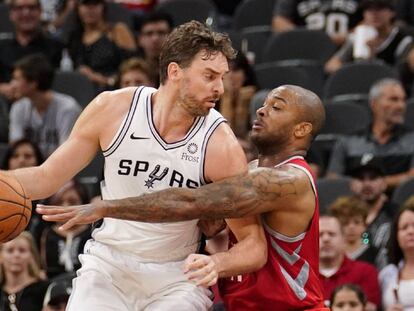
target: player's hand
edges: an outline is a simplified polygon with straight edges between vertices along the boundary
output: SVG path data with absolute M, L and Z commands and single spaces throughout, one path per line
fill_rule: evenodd
M 42 217 L 45 221 L 56 222 L 62 222 L 65 223 L 58 228 L 61 230 L 67 230 L 78 224 L 89 224 L 97 221 L 103 218 L 104 216 L 103 208 L 99 207 L 99 202 L 94 202 L 89 204 L 73 206 L 50 206 L 38 204 L 36 210 L 38 213 L 43 215 Z
M 207 288 L 217 283 L 218 277 L 218 272 L 217 265 L 215 261 L 212 256 L 210 256 L 199 254 L 191 254 L 185 259 L 183 268 L 185 274 L 189 280 L 194 282 L 198 286 L 202 286 Z

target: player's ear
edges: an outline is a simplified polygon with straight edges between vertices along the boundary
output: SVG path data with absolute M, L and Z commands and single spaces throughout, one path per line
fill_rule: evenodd
M 302 138 L 306 136 L 311 134 L 313 127 L 311 123 L 307 122 L 301 122 L 295 126 L 294 135 L 298 138 Z
M 175 81 L 181 78 L 182 70 L 179 65 L 175 62 L 170 62 L 167 68 L 167 71 L 168 79 L 172 81 Z

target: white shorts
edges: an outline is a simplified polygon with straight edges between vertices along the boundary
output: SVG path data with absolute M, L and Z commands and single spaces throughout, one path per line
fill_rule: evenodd
M 137 311 L 141 310 L 150 311 L 188 311 L 197 311 L 208 310 L 212 307 L 211 292 L 204 288 L 196 286 L 187 280 L 182 271 L 183 262 L 151 263 L 141 263 L 131 256 L 125 255 L 111 248 L 93 240 L 86 242 L 84 254 L 80 255 L 82 266 L 77 272 L 77 276 L 73 281 L 73 288 L 66 311 Z

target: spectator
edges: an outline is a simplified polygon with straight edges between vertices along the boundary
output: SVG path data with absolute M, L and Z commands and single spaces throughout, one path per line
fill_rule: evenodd
M 346 256 L 345 245 L 343 230 L 339 221 L 335 216 L 320 216 L 319 224 L 320 238 L 320 257 L 319 261 L 320 267 L 320 278 L 323 285 L 325 300 L 329 299 L 334 289 L 338 286 L 347 283 L 357 284 L 362 288 L 368 299 L 366 310 L 378 310 L 380 306 L 381 295 L 377 277 L 378 277 L 375 267 L 365 262 L 350 259 Z
M 48 281 L 42 280 L 42 272 L 39 263 L 39 255 L 32 237 L 30 233 L 23 231 L 20 235 L 11 241 L 0 245 L 0 254 L 1 258 L 0 263 L 0 281 L 1 287 L 0 310 L 5 311 L 14 311 L 18 310 L 31 311 L 42 311 L 43 300 L 48 286 Z
M 80 112 L 81 108 L 72 97 L 51 90 L 54 74 L 54 70 L 45 58 L 41 55 L 32 55 L 24 58 L 16 63 L 12 83 L 16 93 L 20 95 L 21 99 L 14 103 L 11 109 L 10 114 L 9 142 L 13 142 L 22 138 L 26 138 L 38 145 L 41 150 L 43 155 L 48 156 L 63 142 L 67 139 L 74 123 Z
M 53 224 L 52 226 L 46 227 L 41 237 L 40 250 L 42 261 L 45 267 L 48 278 L 52 278 L 64 273 L 76 271 L 81 265 L 77 256 L 83 252 L 83 248 L 87 240 L 91 238 L 90 225 L 80 225 L 65 231 L 58 229 L 59 224 Z M 86 204 L 90 202 L 86 190 L 79 182 L 72 180 L 63 186 L 50 200 L 50 204 L 60 205 L 64 206 Z
M 386 261 L 382 262 L 383 256 L 378 256 L 378 249 L 371 244 L 366 231 L 366 220 L 368 212 L 368 205 L 363 201 L 354 197 L 340 197 L 332 203 L 329 208 L 329 213 L 337 218 L 340 222 L 342 227 L 345 240 L 345 245 L 346 255 L 351 259 L 364 261 L 374 265 L 378 268 L 382 268 L 386 265 Z
M 366 203 L 368 207 L 368 212 L 366 220 L 367 227 L 365 232 L 369 233 L 367 237 L 372 245 L 378 249 L 381 260 L 378 267 L 382 268 L 385 263 L 388 263 L 387 246 L 390 236 L 392 219 L 398 210 L 398 206 L 390 201 L 385 193 L 386 185 L 384 178 L 384 171 L 378 161 L 372 160 L 353 168 L 351 172 L 352 179 L 350 184 L 351 192 L 358 198 Z
M 155 87 L 154 78 L 152 75 L 152 72 L 149 65 L 145 60 L 138 58 L 133 57 L 121 63 L 119 71 L 118 83 L 120 88 L 132 86 L 146 86 Z
M 391 264 L 384 268 L 380 273 L 379 277 L 383 294 L 383 306 L 385 311 L 413 310 L 414 304 L 414 216 L 414 196 L 411 196 L 406 202 L 397 215 L 393 223 L 392 231 L 390 241 L 390 254 Z
M 412 35 L 394 24 L 395 13 L 395 9 L 391 0 L 364 0 L 361 4 L 363 12 L 363 18 L 362 25 L 371 27 L 378 34 L 367 42 L 369 59 L 379 59 L 392 66 L 396 65 L 401 59 L 405 52 L 410 46 L 413 40 Z M 341 48 L 325 65 L 325 71 L 331 73 L 341 68 L 344 63 L 351 62 L 356 60 L 355 49 L 355 35 L 350 35 L 346 43 Z
M 25 56 L 36 53 L 41 53 L 45 55 L 54 68 L 58 68 L 60 64 L 63 44 L 47 35 L 42 31 L 41 18 L 41 8 L 39 0 L 10 0 L 10 19 L 15 27 L 14 36 L 11 38 L 0 39 L 0 94 L 5 96 L 12 101 L 15 97 L 10 81 L 14 63 Z
M 65 311 L 69 298 L 70 294 L 72 291 L 72 281 L 75 276 L 75 273 L 69 273 L 60 276 L 54 279 L 51 282 L 47 289 L 43 305 L 43 311 Z
M 43 156 L 38 146 L 34 144 L 26 138 L 23 138 L 16 141 L 10 145 L 6 152 L 2 165 L 0 169 L 11 170 L 28 167 L 37 166 L 43 163 Z M 29 223 L 26 229 L 32 234 L 38 247 L 39 245 L 40 235 L 44 227 L 49 225 L 49 223 L 43 221 L 40 215 L 36 212 L 35 207 L 37 203 L 41 203 L 39 201 L 33 201 L 32 204 L 32 215 L 30 219 Z
M 40 165 L 43 161 L 43 156 L 39 148 L 28 139 L 23 138 L 12 143 L 7 150 L 4 157 L 1 169 L 8 170 L 12 170 L 20 168 L 36 166 Z
M 224 92 L 220 104 L 220 111 L 222 114 L 228 121 L 233 130 L 238 137 L 244 137 L 247 135 L 249 126 L 249 108 L 250 102 L 258 87 L 254 71 L 248 62 L 247 58 L 242 53 L 238 53 L 235 59 L 229 62 L 230 72 L 225 77 L 224 84 L 225 82 Z
M 401 84 L 398 80 L 388 78 L 376 82 L 371 88 L 369 94 L 369 103 L 372 113 L 372 122 L 365 130 L 338 140 L 333 149 L 328 168 L 328 177 L 336 177 L 342 175 L 350 175 L 350 169 L 373 159 L 380 162 L 385 174 L 384 179 L 388 190 L 392 189 L 410 177 L 414 175 L 414 132 L 406 130 L 403 125 L 406 109 L 406 98 L 404 90 Z
M 138 52 L 138 56 L 145 59 L 153 70 L 153 74 L 157 86 L 159 83 L 159 74 L 158 70 L 159 66 L 159 58 L 161 51 L 162 45 L 168 34 L 172 31 L 173 23 L 171 16 L 166 13 L 158 11 L 153 11 L 144 18 L 138 31 L 138 44 L 139 48 Z
M 311 0 L 278 0 L 275 5 L 273 15 L 273 30 L 279 32 L 291 30 L 297 27 L 305 27 L 312 30 L 324 30 L 337 45 L 341 45 L 345 40 L 348 34 L 357 24 L 362 18 L 359 9 L 359 0 L 338 1 L 334 0 L 315 1 Z
M 366 304 L 367 302 L 365 294 L 359 286 L 352 284 L 344 284 L 336 287 L 331 296 L 331 311 L 339 311 L 343 310 L 356 311 L 365 311 Z
M 101 89 L 105 89 L 112 88 L 115 83 L 115 76 L 121 62 L 133 53 L 136 49 L 136 45 L 134 37 L 132 33 L 124 23 L 116 23 L 112 25 L 107 21 L 105 16 L 106 4 L 104 0 L 79 0 L 76 9 L 76 18 L 77 22 L 75 27 L 69 36 L 69 52 L 76 68 L 93 82 Z

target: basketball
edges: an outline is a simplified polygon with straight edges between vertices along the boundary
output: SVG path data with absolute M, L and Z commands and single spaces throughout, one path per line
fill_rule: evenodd
M 22 232 L 26 227 L 31 217 L 32 203 L 30 199 L 26 197 L 23 187 L 14 176 L 0 175 L 0 242 L 3 243 L 12 240 Z

